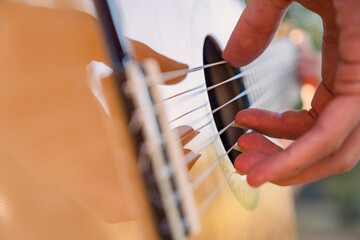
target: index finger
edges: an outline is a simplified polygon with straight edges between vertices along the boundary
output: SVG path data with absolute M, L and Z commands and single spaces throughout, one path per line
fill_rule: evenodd
M 239 67 L 248 64 L 262 53 L 270 43 L 279 25 L 291 2 L 290 0 L 251 0 L 241 16 L 235 28 L 223 53 L 223 58 L 233 65 Z

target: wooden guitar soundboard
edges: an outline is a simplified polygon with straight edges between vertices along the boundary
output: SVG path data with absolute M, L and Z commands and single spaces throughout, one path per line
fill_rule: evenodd
M 139 149 L 128 130 L 128 116 L 119 96 L 112 76 L 111 64 L 102 32 L 96 18 L 96 10 L 91 1 L 0 1 L 0 151 L 0 239 L 88 239 L 158 239 L 160 235 L 158 229 L 136 158 Z M 257 189 L 248 186 L 245 177 L 235 173 L 230 175 L 234 168 L 219 137 L 199 152 L 205 141 L 218 133 L 217 126 L 207 112 L 211 111 L 207 93 L 203 92 L 194 99 L 183 98 L 163 105 L 167 118 L 172 119 L 200 104 L 206 105 L 201 111 L 168 124 L 171 129 L 196 130 L 208 120 L 212 120 L 209 125 L 193 133 L 182 145 L 185 152 L 198 153 L 188 173 L 190 181 L 196 182 L 200 174 L 216 159 L 220 159 L 193 191 L 201 230 L 187 239 L 296 239 L 292 193 L 291 188 L 267 184 Z M 233 28 L 244 7 L 243 2 L 234 0 L 208 1 L 131 1 L 119 0 L 118 4 L 123 20 L 124 38 L 129 44 L 135 61 L 151 56 L 159 61 L 160 72 L 165 72 L 204 65 L 204 41 L 209 35 L 220 50 L 224 47 Z M 295 79 L 293 70 L 296 64 L 296 50 L 285 37 L 277 40 L 261 59 L 242 69 L 243 72 L 258 69 L 244 78 L 245 87 L 249 89 L 262 79 L 273 79 L 269 86 L 265 85 L 248 94 L 248 100 L 251 106 L 281 111 L 297 104 L 296 84 L 286 79 Z M 166 99 L 177 93 L 206 83 L 204 71 L 200 70 L 159 86 L 161 98 Z M 262 101 L 257 101 L 270 90 L 270 97 Z M 286 51 L 282 59 L 280 51 Z

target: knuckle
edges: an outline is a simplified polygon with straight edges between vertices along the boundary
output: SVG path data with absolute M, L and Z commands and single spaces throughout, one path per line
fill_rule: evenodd
M 335 83 L 335 91 L 337 95 L 360 95 L 360 81 L 339 81 Z

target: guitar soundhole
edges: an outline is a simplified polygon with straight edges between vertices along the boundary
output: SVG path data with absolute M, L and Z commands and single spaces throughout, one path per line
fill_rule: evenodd
M 226 83 L 211 90 L 208 93 L 209 100 L 212 110 L 216 109 L 230 101 L 235 97 L 245 90 L 242 77 L 227 83 Z M 218 131 L 220 131 L 233 121 L 237 112 L 250 106 L 248 99 L 245 94 L 245 96 L 238 99 L 225 106 L 214 114 L 215 123 Z M 213 67 L 208 68 L 204 70 L 207 88 L 224 81 L 240 73 L 240 69 L 232 67 L 232 66 L 226 63 Z M 223 60 L 222 57 L 222 51 L 213 37 L 209 36 L 205 39 L 203 51 L 203 60 L 205 65 Z M 231 128 L 219 136 L 226 150 L 230 149 L 236 143 L 238 138 L 244 133 L 244 130 L 237 128 Z M 233 162 L 238 154 L 234 149 L 228 155 L 231 161 Z

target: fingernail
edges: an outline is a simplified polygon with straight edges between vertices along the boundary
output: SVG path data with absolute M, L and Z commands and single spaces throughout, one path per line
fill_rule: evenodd
M 240 152 L 243 152 L 245 150 L 241 149 L 237 144 L 233 149 Z
M 231 125 L 233 127 L 240 128 L 246 131 L 247 131 L 250 129 L 246 127 L 239 124 L 235 122 Z

